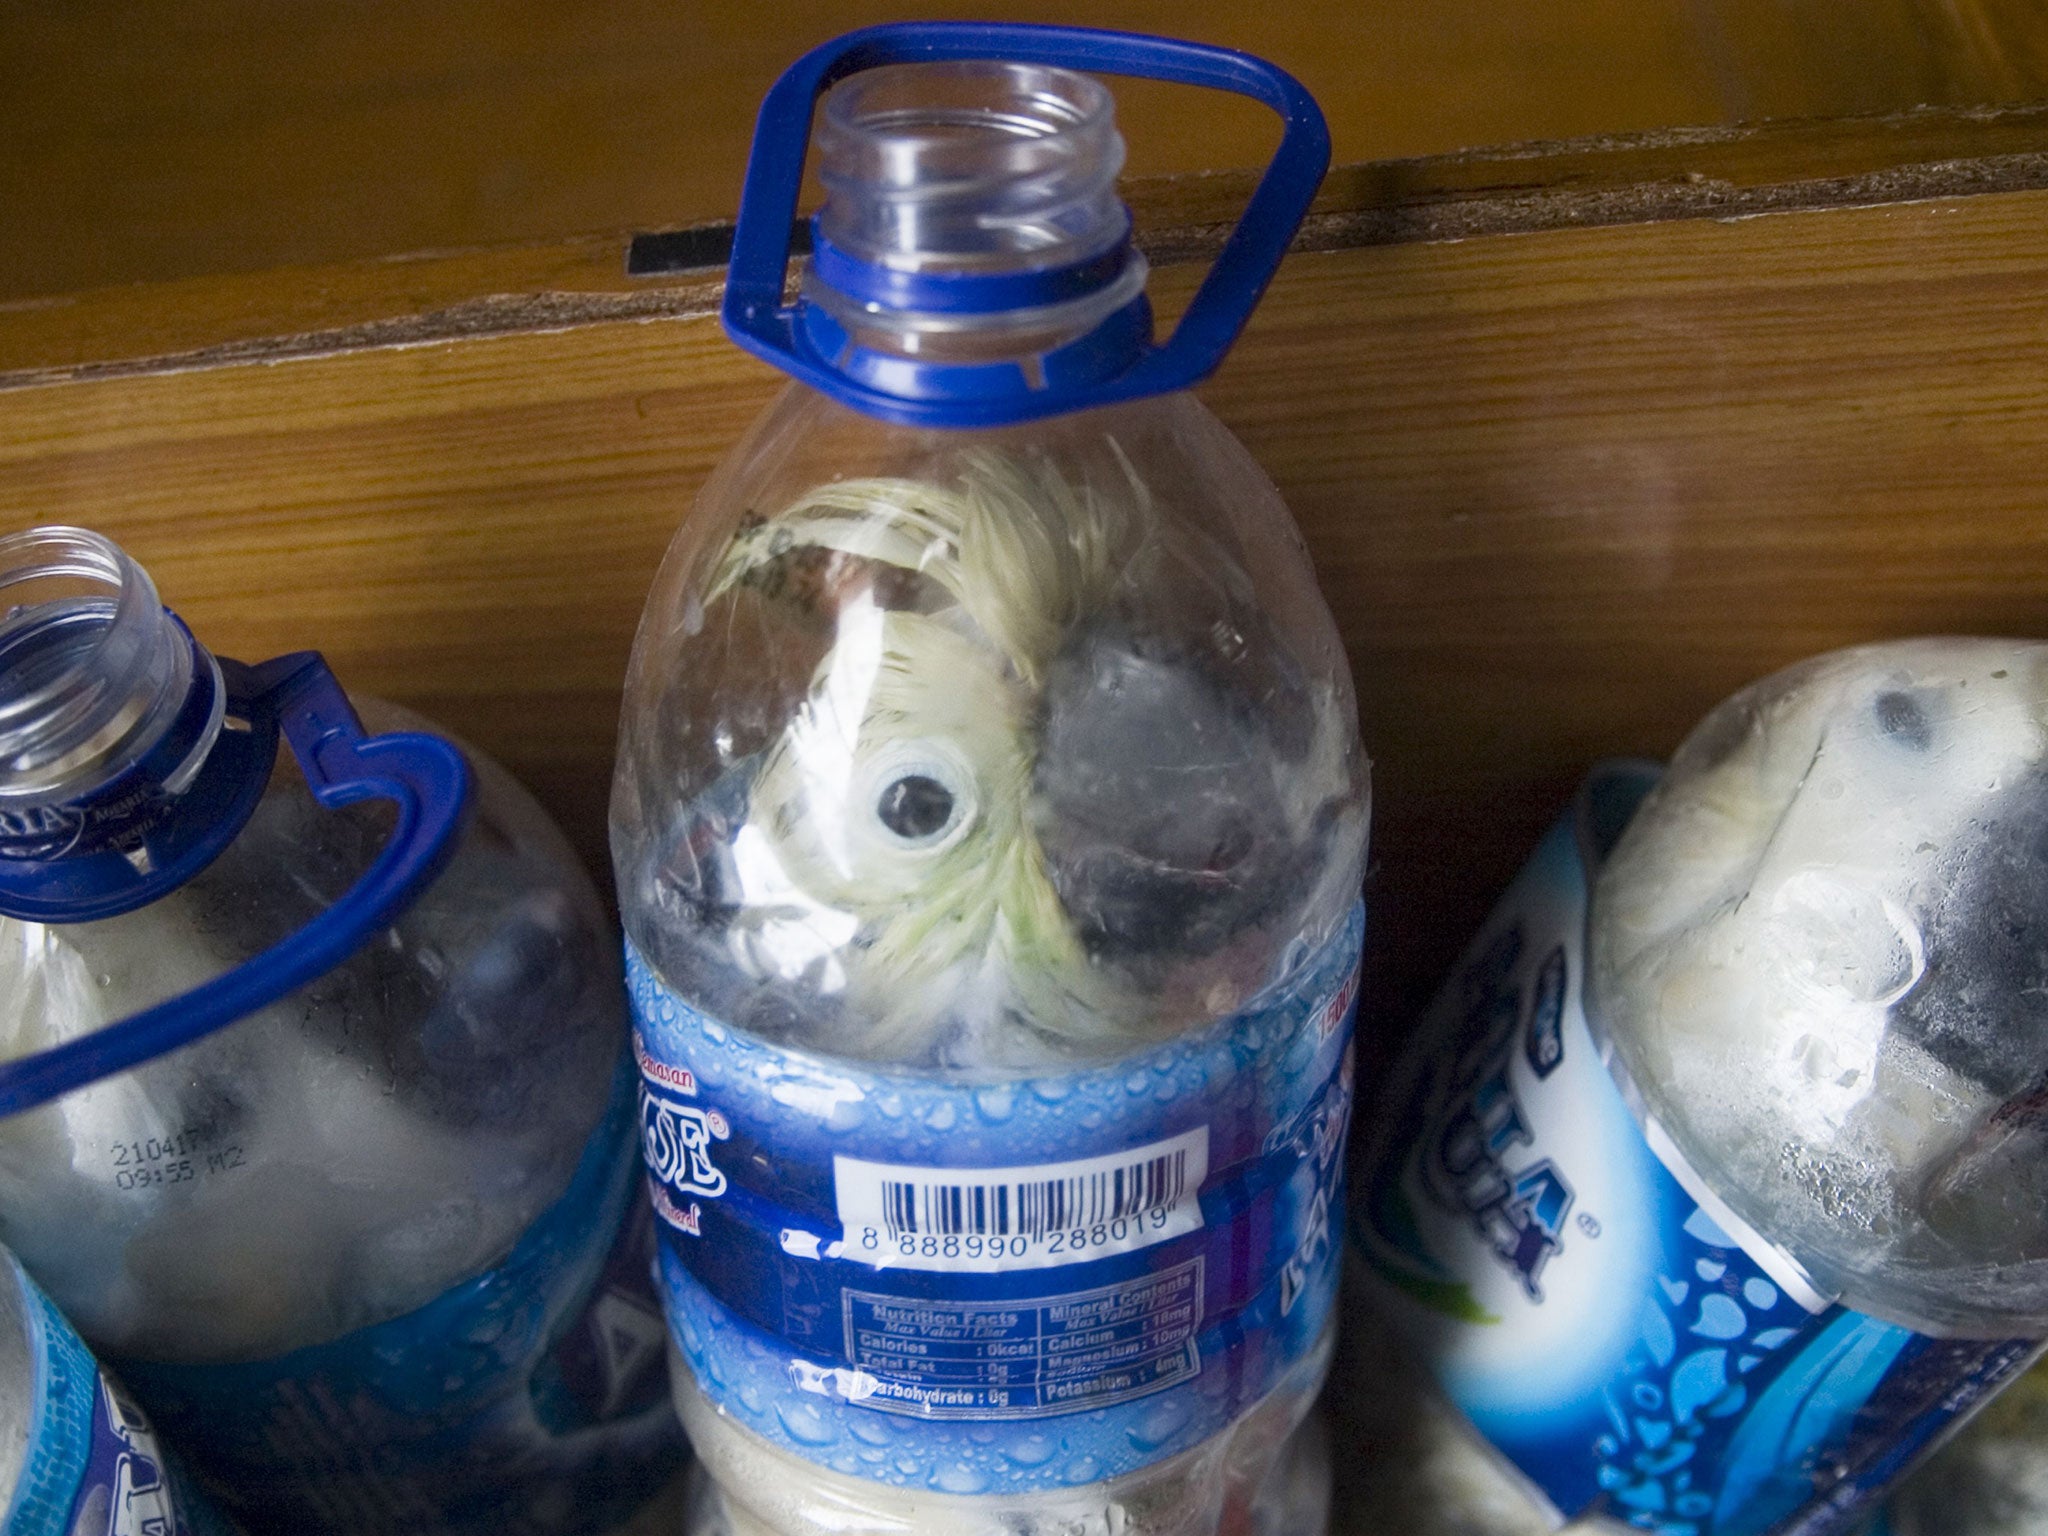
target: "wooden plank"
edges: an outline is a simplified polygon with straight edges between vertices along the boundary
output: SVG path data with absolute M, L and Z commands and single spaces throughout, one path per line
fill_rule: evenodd
M 1230 365 L 1203 393 L 1273 473 L 1302 522 L 1358 671 L 1365 735 L 1378 762 L 1372 998 L 1397 1017 L 1415 1005 L 1593 756 L 1668 750 L 1691 720 L 1736 684 L 1808 651 L 1876 636 L 1947 630 L 2048 634 L 2048 484 L 2046 191 L 1350 248 L 1293 257 Z M 643 592 L 699 481 L 778 385 L 697 314 L 24 387 L 0 394 L 0 522 L 77 521 L 106 529 L 152 566 L 167 597 L 223 651 L 248 657 L 317 644 L 352 685 L 419 705 L 503 757 L 546 797 L 599 868 L 617 685 Z M 1169 309 L 1196 275 L 1181 265 L 1158 277 Z
M 1218 0 L 951 0 L 946 5 L 858 0 L 761 0 L 735 7 L 618 0 L 566 7 L 543 0 L 429 0 L 367 8 L 358 0 L 218 0 L 199 8 L 116 3 L 0 7 L 0 303 L 116 284 L 315 265 L 404 251 L 555 240 L 581 232 L 664 227 L 731 215 L 753 111 L 770 80 L 804 47 L 865 21 L 944 13 L 1120 26 L 1185 35 L 1262 52 L 1295 70 L 1326 104 L 1344 161 L 1436 154 L 1477 145 L 1712 123 L 2022 101 L 2048 96 L 2040 10 L 2031 0 L 1861 0 L 1854 6 L 1763 0 L 1587 0 L 1537 7 L 1486 0 L 1364 0 L 1354 4 L 1245 7 Z M 1260 111 L 1136 84 L 1119 90 L 1138 173 L 1159 174 L 1253 165 L 1272 134 Z
M 1924 109 L 1857 119 L 1678 130 L 1340 167 L 1331 171 L 1295 248 L 1308 251 L 1668 219 L 1717 217 L 2048 186 L 2048 104 L 1991 110 Z M 0 390 L 72 378 L 189 368 L 605 322 L 699 315 L 715 308 L 729 223 L 693 227 L 688 244 L 704 267 L 629 277 L 627 235 L 589 236 L 531 246 L 448 252 L 130 286 L 0 304 Z M 1125 184 L 1142 244 L 1156 267 L 1209 259 L 1251 192 L 1251 172 L 1215 172 L 1191 176 L 1142 178 Z

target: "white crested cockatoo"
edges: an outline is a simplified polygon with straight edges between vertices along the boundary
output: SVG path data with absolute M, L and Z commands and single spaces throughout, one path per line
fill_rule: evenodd
M 780 736 L 753 760 L 742 814 L 729 815 L 719 899 L 728 951 L 753 976 L 812 977 L 843 1003 L 831 1048 L 875 1060 L 962 1065 L 1116 1053 L 1236 1004 L 1263 979 L 1232 973 L 1232 943 L 1297 896 L 1334 801 L 1348 792 L 1347 720 L 1267 637 L 1243 577 L 1221 558 L 1193 610 L 1223 606 L 1230 619 L 1183 638 L 1174 595 L 1150 577 L 1184 569 L 1202 550 L 1167 550 L 1146 486 L 1112 441 L 1108 469 L 1079 475 L 1045 455 L 970 450 L 952 481 L 875 478 L 828 483 L 734 535 L 704 588 L 705 610 L 749 585 L 770 601 L 816 598 L 789 563 L 828 557 L 838 578 L 828 646 Z

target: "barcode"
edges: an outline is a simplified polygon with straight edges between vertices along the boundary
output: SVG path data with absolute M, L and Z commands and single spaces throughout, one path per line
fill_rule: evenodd
M 965 1270 L 991 1270 L 1073 1263 L 1154 1244 L 1202 1226 L 1198 1191 L 1207 1174 L 1208 1136 L 1206 1126 L 1165 1141 L 1072 1162 L 1003 1168 L 949 1169 L 892 1165 L 835 1157 L 835 1191 L 843 1230 L 841 1254 L 886 1266 Z
M 1045 1233 L 1125 1219 L 1178 1204 L 1186 1190 L 1187 1152 L 1182 1150 L 1082 1176 L 1013 1183 L 920 1183 L 884 1180 L 884 1228 L 890 1237 L 916 1234 L 1044 1237 Z

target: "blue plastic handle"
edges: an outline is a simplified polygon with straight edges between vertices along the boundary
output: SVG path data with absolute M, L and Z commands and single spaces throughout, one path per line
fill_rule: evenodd
M 331 809 L 372 798 L 392 800 L 398 808 L 397 824 L 373 864 L 338 901 L 305 927 L 239 966 L 175 998 L 72 1041 L 0 1065 L 0 1116 L 22 1111 L 191 1043 L 283 997 L 339 965 L 407 908 L 446 867 L 464 827 L 472 799 L 472 774 L 461 752 L 447 741 L 417 732 L 367 736 L 338 683 L 317 653 L 297 653 L 246 669 L 252 692 L 270 704 L 317 802 Z
M 925 22 L 877 26 L 847 34 L 812 51 L 783 74 L 763 100 L 742 193 L 723 307 L 724 324 L 736 343 L 795 376 L 872 415 L 916 425 L 987 427 L 1189 388 L 1216 370 L 1264 293 L 1327 170 L 1331 145 L 1323 114 L 1305 87 L 1272 63 L 1233 50 L 1159 37 L 1094 29 L 1007 24 Z M 916 400 L 883 393 L 847 378 L 809 344 L 794 308 L 781 302 L 816 98 L 847 75 L 891 63 L 996 59 L 1149 78 L 1234 92 L 1262 102 L 1282 117 L 1283 140 L 1235 228 L 1167 343 L 1141 350 L 1131 368 L 1088 384 L 987 400 Z

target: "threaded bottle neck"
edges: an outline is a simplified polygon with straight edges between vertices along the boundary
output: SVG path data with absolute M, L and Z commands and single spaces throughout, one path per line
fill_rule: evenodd
M 1056 68 L 990 60 L 886 66 L 850 76 L 824 96 L 818 132 L 819 165 L 827 196 L 816 222 L 818 252 L 804 286 L 806 298 L 826 309 L 858 346 L 934 361 L 979 361 L 1040 355 L 1088 332 L 1142 294 L 1146 264 L 1129 246 L 1130 217 L 1115 188 L 1125 154 L 1109 90 L 1089 76 Z
M 1098 81 L 1068 70 L 994 61 L 896 65 L 860 73 L 839 84 L 824 98 L 818 139 L 821 174 L 828 193 L 819 228 L 836 246 L 861 259 L 901 270 L 1006 272 L 1079 262 L 1119 242 L 1129 223 L 1114 186 L 1125 156 L 1109 93 Z
M 0 538 L 0 588 L 6 589 L 0 620 L 0 805 L 63 804 L 87 794 L 139 762 L 165 734 L 188 701 L 196 667 L 211 662 L 163 606 L 147 573 L 107 538 L 79 528 L 47 527 Z M 217 719 L 171 777 L 188 779 L 203 759 L 219 725 Z M 181 782 L 163 786 L 175 794 Z

